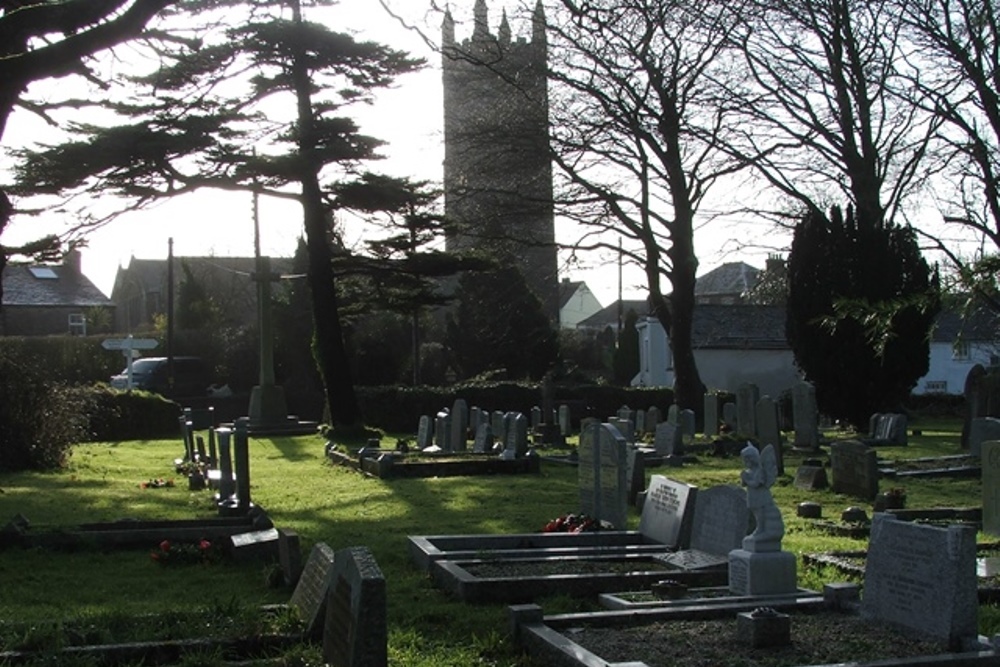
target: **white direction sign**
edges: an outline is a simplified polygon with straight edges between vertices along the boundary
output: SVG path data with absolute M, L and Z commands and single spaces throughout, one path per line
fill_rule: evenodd
M 153 349 L 158 346 L 158 341 L 151 339 L 137 339 L 130 337 L 118 339 L 105 339 L 101 344 L 104 349 L 109 350 L 138 350 Z

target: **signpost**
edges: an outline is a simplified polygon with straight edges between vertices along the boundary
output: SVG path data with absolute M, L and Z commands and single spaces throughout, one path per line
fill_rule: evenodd
M 158 341 L 151 339 L 136 339 L 130 335 L 125 338 L 113 339 L 105 339 L 101 344 L 104 349 L 109 350 L 121 350 L 127 361 L 127 388 L 132 390 L 132 361 L 136 355 L 134 351 L 154 349 L 158 346 Z

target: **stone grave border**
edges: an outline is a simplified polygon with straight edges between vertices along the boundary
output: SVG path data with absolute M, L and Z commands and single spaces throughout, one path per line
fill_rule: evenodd
M 737 613 L 752 610 L 760 606 L 760 597 L 751 597 L 742 601 L 709 605 L 690 604 L 667 607 L 633 609 L 545 616 L 540 606 L 532 604 L 514 605 L 507 608 L 513 640 L 532 656 L 543 660 L 554 667 L 648 667 L 644 662 L 615 662 L 612 656 L 598 656 L 573 641 L 571 630 L 584 623 L 604 627 L 638 626 L 661 621 L 730 618 L 734 620 Z M 911 658 L 897 659 L 878 657 L 869 662 L 850 662 L 851 667 L 911 667 L 918 664 L 922 667 L 974 667 L 996 665 L 998 658 L 996 650 L 985 650 L 960 653 L 944 653 L 915 659 Z M 828 608 L 828 604 L 821 595 L 782 601 L 768 599 L 768 606 L 784 613 L 818 613 Z M 842 667 L 843 663 L 833 665 L 812 667 Z
M 979 462 L 979 457 L 967 454 L 959 454 L 936 457 L 923 457 L 911 459 L 902 459 L 890 463 L 879 460 L 878 469 L 881 478 L 894 478 L 898 479 L 915 478 L 964 478 L 969 477 L 976 478 L 981 476 L 981 466 Z M 894 466 L 900 463 L 909 464 L 943 464 L 938 467 L 921 468 L 909 470 L 899 470 Z
M 479 577 L 465 568 L 496 563 L 495 559 L 485 558 L 461 560 L 440 559 L 433 563 L 431 575 L 435 585 L 468 603 L 513 603 L 528 602 L 542 596 L 561 594 L 577 597 L 591 597 L 608 592 L 646 589 L 662 579 L 675 579 L 691 587 L 726 585 L 728 578 L 728 569 L 689 571 L 674 569 L 651 554 L 611 554 L 592 556 L 561 556 L 505 559 L 504 563 L 515 564 L 556 564 L 566 571 L 551 575 Z M 661 569 L 639 569 L 631 571 L 573 573 L 573 565 L 585 563 L 604 562 L 611 564 L 631 563 L 657 566 Z
M 978 507 L 945 507 L 941 508 L 916 508 L 886 509 L 884 512 L 901 521 L 921 521 L 933 523 L 964 524 L 979 531 L 982 526 L 982 509 Z M 833 535 L 858 539 L 866 539 L 870 532 L 870 520 L 864 523 L 846 523 L 825 519 L 813 519 L 809 521 L 813 527 Z
M 732 594 L 726 585 L 725 587 L 690 588 L 686 596 L 678 599 L 661 599 L 646 601 L 634 601 L 624 597 L 629 591 L 622 591 L 598 595 L 598 603 L 607 610 L 632 610 L 636 609 L 689 607 L 696 604 L 707 607 L 737 603 L 753 603 L 755 607 L 766 606 L 772 607 L 783 604 L 791 604 L 804 600 L 822 599 L 822 595 L 812 590 L 800 588 L 794 593 L 785 593 L 769 595 L 739 596 Z M 715 593 L 722 594 L 715 597 L 707 596 Z
M 349 467 L 369 476 L 385 479 L 512 474 L 536 474 L 540 472 L 540 456 L 526 456 L 508 460 L 500 459 L 495 453 L 481 454 L 470 452 L 445 452 L 434 454 L 421 452 L 410 457 L 400 452 L 381 450 L 369 452 L 364 455 L 349 455 L 332 449 L 326 454 L 333 464 Z M 405 460 L 419 455 L 424 461 Z M 427 460 L 435 457 L 448 460 Z
M 409 553 L 412 561 L 422 571 L 431 572 L 434 562 L 441 560 L 467 560 L 482 558 L 493 560 L 539 556 L 642 554 L 664 553 L 673 550 L 666 545 L 654 542 L 638 531 L 619 531 L 609 530 L 575 533 L 558 532 L 409 536 L 407 540 Z

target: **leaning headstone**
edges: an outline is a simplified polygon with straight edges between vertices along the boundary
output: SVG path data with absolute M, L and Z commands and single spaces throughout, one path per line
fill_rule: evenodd
M 1000 440 L 1000 419 L 993 417 L 985 417 L 972 419 L 969 424 L 969 430 L 968 441 L 969 453 L 974 456 L 981 456 L 981 446 L 983 442 L 993 440 Z
M 825 469 L 821 461 L 813 460 L 806 460 L 797 469 L 793 484 L 794 488 L 805 490 L 819 490 L 827 488 L 829 484 Z
M 736 428 L 738 433 L 750 437 L 755 436 L 757 432 L 756 425 L 756 405 L 760 398 L 759 388 L 755 384 L 749 383 L 743 383 L 738 387 L 736 395 Z
M 451 413 L 451 434 L 450 439 L 451 451 L 465 451 L 467 447 L 468 421 L 469 420 L 468 411 L 465 400 L 460 398 L 455 400 Z
M 719 408 L 718 395 L 711 393 L 706 393 L 703 398 L 704 416 L 704 426 L 703 430 L 706 437 L 714 437 L 718 435 L 719 429 Z
M 676 549 L 687 548 L 690 543 L 693 515 L 698 493 L 697 487 L 662 476 L 654 473 L 651 477 L 641 512 L 639 530 L 644 536 L 653 542 L 663 544 Z
M 452 451 L 451 434 L 452 436 L 451 418 L 450 413 L 446 410 L 442 410 L 436 414 L 434 433 L 435 445 L 442 451 L 448 452 Z
M 568 436 L 572 433 L 570 406 L 563 404 L 558 408 L 558 422 L 561 435 Z
M 982 506 L 982 529 L 984 533 L 1000 537 L 1000 439 L 986 441 L 981 443 L 981 472 Z
M 525 456 L 528 450 L 528 428 L 526 416 L 519 412 L 514 413 L 508 413 L 509 419 L 506 433 L 505 450 L 513 453 L 514 458 L 519 458 Z
M 833 492 L 872 501 L 878 493 L 878 479 L 877 456 L 875 451 L 862 442 L 854 440 L 833 443 L 830 448 L 831 484 Z
M 493 411 L 491 418 L 491 424 L 495 439 L 501 442 L 505 442 L 506 438 L 505 419 L 505 413 L 501 411 Z
M 680 428 L 676 423 L 666 422 L 662 422 L 657 426 L 654 438 L 654 448 L 657 455 L 663 457 L 682 454 L 683 449 L 681 432 Z
M 666 421 L 673 424 L 679 424 L 679 407 L 677 404 L 673 404 L 668 408 Z
M 656 427 L 661 422 L 661 417 L 659 408 L 655 406 L 651 406 L 646 412 L 645 429 L 645 433 L 655 433 Z
M 325 663 L 334 667 L 384 667 L 388 664 L 387 649 L 387 636 L 388 632 L 386 584 L 385 579 L 368 547 L 353 547 L 336 552 L 332 581 L 328 598 L 323 636 L 323 658 Z
M 696 428 L 696 416 L 694 411 L 690 409 L 685 409 L 680 411 L 678 425 L 679 423 L 682 439 L 689 441 L 694 439 Z
M 965 526 L 953 525 L 945 528 L 897 520 L 889 514 L 877 513 L 873 517 L 866 560 L 861 611 L 862 616 L 879 625 L 887 625 L 916 638 L 939 640 L 947 643 L 951 650 L 962 650 L 964 642 L 977 638 L 978 594 L 976 576 L 976 530 Z
M 662 560 L 677 567 L 688 570 L 717 567 L 727 564 L 730 551 L 741 547 L 743 538 L 747 535 L 751 522 L 745 489 L 731 485 L 721 485 L 698 491 L 694 504 L 689 548 L 666 555 Z
M 476 433 L 473 448 L 473 452 L 479 454 L 488 453 L 492 452 L 494 443 L 492 428 L 491 424 L 487 423 L 481 423 L 478 427 Z
M 755 408 L 755 416 L 757 435 L 761 448 L 769 444 L 774 446 L 777 462 L 779 475 L 784 474 L 783 457 L 783 438 L 780 428 L 778 404 L 766 395 L 759 399 Z
M 421 415 L 419 422 L 417 436 L 417 448 L 421 450 L 425 449 L 433 444 L 433 425 L 429 415 Z
M 629 446 L 626 455 L 626 472 L 627 494 L 627 501 L 630 506 L 636 506 L 638 496 L 645 488 L 645 458 L 642 452 L 636 447 Z
M 792 390 L 794 441 L 792 446 L 798 449 L 816 450 L 819 446 L 819 425 L 818 407 L 816 399 L 815 387 L 811 383 L 803 381 L 796 384 Z
M 727 402 L 723 404 L 722 416 L 723 414 L 722 420 L 727 429 L 731 431 L 735 430 L 737 427 L 737 407 L 735 403 L 731 402 Z
M 305 636 L 318 640 L 322 627 L 322 621 L 325 615 L 328 590 L 333 579 L 334 551 L 324 543 L 320 542 L 315 545 L 311 551 L 290 599 L 289 606 L 296 610 L 305 627 Z
M 582 434 L 579 448 L 578 471 L 581 512 L 597 520 L 609 522 L 615 529 L 625 530 L 627 522 L 627 492 L 626 463 L 627 445 L 625 439 L 613 425 L 594 422 Z

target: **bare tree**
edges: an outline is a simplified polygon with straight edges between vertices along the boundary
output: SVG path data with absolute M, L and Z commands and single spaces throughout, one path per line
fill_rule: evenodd
M 735 44 L 743 54 L 746 74 L 743 85 L 733 90 L 732 106 L 743 117 L 738 124 L 740 140 L 731 145 L 732 154 L 750 165 L 784 198 L 794 200 L 799 208 L 824 214 L 831 203 L 851 203 L 860 217 L 879 223 L 896 218 L 912 192 L 923 184 L 928 147 L 940 121 L 918 107 L 903 103 L 893 94 L 902 81 L 902 22 L 892 4 L 865 0 L 755 0 Z
M 939 135 L 941 175 L 937 198 L 944 220 L 975 236 L 981 243 L 980 258 L 962 256 L 955 246 L 938 235 L 924 234 L 957 268 L 966 288 L 988 301 L 993 309 L 1000 310 L 995 277 L 1000 251 L 1000 20 L 996 3 L 990 0 L 898 0 L 892 4 L 902 20 L 906 35 L 913 47 L 907 58 L 910 68 L 901 94 L 910 103 L 941 120 L 943 124 Z
M 698 265 L 693 238 L 700 207 L 712 186 L 741 166 L 721 150 L 735 127 L 727 118 L 732 109 L 719 103 L 721 84 L 727 83 L 735 55 L 730 48 L 741 2 L 617 0 L 581 3 L 560 0 L 557 11 L 549 17 L 550 49 L 552 152 L 562 183 L 556 198 L 562 213 L 591 227 L 578 247 L 617 247 L 619 237 L 626 239 L 625 252 L 643 268 L 651 309 L 669 335 L 675 373 L 675 398 L 681 407 L 698 408 L 703 390 L 692 347 L 695 278 Z

